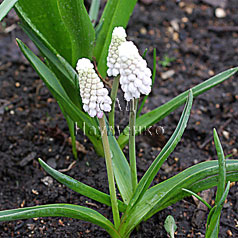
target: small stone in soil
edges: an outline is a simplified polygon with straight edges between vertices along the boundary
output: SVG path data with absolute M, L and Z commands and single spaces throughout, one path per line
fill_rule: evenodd
M 34 224 L 27 224 L 27 228 L 30 230 L 33 230 L 35 226 Z
M 226 17 L 226 13 L 224 9 L 220 8 L 217 8 L 215 11 L 215 16 L 218 18 L 222 18 Z
M 175 74 L 175 71 L 173 70 L 168 70 L 168 71 L 161 73 L 161 77 L 164 81 L 165 80 L 171 77 Z
M 48 176 L 45 177 L 40 180 L 47 186 L 51 186 L 53 184 L 53 180 L 52 177 Z

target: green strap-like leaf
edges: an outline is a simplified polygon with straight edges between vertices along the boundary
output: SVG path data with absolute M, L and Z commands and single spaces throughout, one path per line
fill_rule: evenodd
M 0 21 L 6 16 L 9 11 L 13 8 L 15 4 L 18 0 L 4 0 L 0 5 Z
M 106 206 L 111 206 L 111 202 L 110 197 L 109 195 L 102 192 L 89 186 L 74 179 L 67 175 L 63 174 L 52 168 L 39 158 L 39 162 L 45 171 L 59 182 L 63 184 L 67 187 L 80 194 L 87 197 L 99 202 L 108 205 Z M 118 203 L 120 211 L 123 212 L 126 208 L 125 204 L 118 200 Z
M 190 194 L 191 195 L 192 195 L 202 202 L 206 207 L 207 205 L 207 207 L 210 211 L 212 208 L 204 199 L 195 193 L 190 190 L 186 189 L 183 188 L 182 190 Z
M 219 228 L 219 224 L 221 213 L 222 208 L 226 198 L 227 198 L 230 187 L 230 182 L 229 180 L 225 189 L 224 193 L 223 193 L 221 198 L 217 205 L 213 208 L 215 208 L 210 219 L 210 220 L 207 225 L 208 227 L 206 233 L 206 238 L 218 238 Z
M 132 13 L 134 8 L 137 1 L 138 0 L 119 0 L 121 1 L 115 0 L 108 0 L 105 8 L 101 17 L 99 25 L 101 23 L 102 23 L 102 27 L 99 32 L 97 36 L 96 46 L 94 51 L 94 55 L 96 58 L 98 65 L 98 69 L 103 78 L 104 77 L 106 76 L 106 68 L 107 70 L 106 62 L 106 58 L 108 53 L 108 49 L 111 41 L 111 35 L 114 28 L 114 27 L 119 26 L 123 26 L 124 28 L 127 26 L 130 16 Z
M 223 195 L 225 190 L 226 176 L 226 167 L 225 158 L 222 146 L 219 139 L 218 135 L 215 129 L 214 130 L 214 141 L 218 157 L 219 167 L 219 174 L 217 190 L 216 196 L 215 203 L 216 204 L 220 201 Z
M 72 49 L 70 36 L 60 15 L 57 4 L 57 0 L 49 0 L 45 1 L 33 0 L 19 0 L 17 4 L 15 5 L 16 11 L 21 20 L 25 22 L 33 31 L 41 33 L 51 46 L 53 46 L 59 54 L 63 56 L 68 62 L 72 63 Z
M 91 20 L 93 26 L 95 26 L 98 16 L 100 5 L 100 0 L 92 0 L 92 1 L 89 12 L 89 16 Z
M 185 129 L 189 118 L 190 112 L 192 106 L 193 98 L 192 92 L 190 91 L 188 99 L 182 114 L 179 122 L 173 134 L 160 153 L 153 162 L 140 181 L 134 194 L 128 206 L 127 211 L 128 212 L 142 197 L 148 188 L 164 162 L 173 151 L 176 146 L 180 140 Z
M 130 167 L 126 158 L 123 152 L 118 144 L 109 127 L 108 121 L 107 123 L 107 128 L 108 138 L 110 146 L 112 158 L 113 166 L 114 173 L 117 185 L 123 200 L 125 204 L 128 204 L 132 196 L 132 189 L 131 176 Z
M 84 0 L 57 0 L 58 6 L 62 21 L 63 21 L 69 34 L 71 40 L 72 50 L 72 66 L 75 67 L 78 59 L 84 57 L 92 59 L 93 53 L 93 49 L 95 38 L 95 32 L 93 26 L 89 17 L 86 9 L 84 5 Z M 64 42 L 61 43 L 64 44 Z
M 65 59 L 63 62 L 62 58 L 55 56 L 57 55 L 56 51 L 49 43 L 40 32 L 32 32 L 34 31 L 30 27 L 23 23 L 21 27 L 34 43 L 45 58 L 49 66 L 57 77 L 67 94 L 70 98 L 78 107 L 82 108 L 81 98 L 79 97 L 79 93 L 76 88 L 74 82 L 75 77 L 77 77 L 77 74 Z M 69 70 L 69 65 L 72 68 L 70 69 Z M 74 75 L 72 71 L 72 69 L 74 71 Z M 70 72 L 68 71 L 71 70 Z
M 185 103 L 188 92 L 188 90 L 174 98 L 168 102 L 157 108 L 137 118 L 136 122 L 136 126 L 141 128 L 140 133 L 150 126 L 153 125 L 164 118 L 180 106 Z M 238 67 L 237 67 L 225 71 L 203 82 L 192 88 L 193 96 L 195 97 L 203 93 L 217 85 L 227 79 L 233 75 L 238 71 Z M 129 137 L 129 127 L 128 125 L 120 135 L 118 139 L 118 142 L 122 149 L 128 143 Z M 138 135 L 139 131 L 137 131 Z
M 76 205 L 66 204 L 52 204 L 48 205 L 44 205 L 32 207 L 15 209 L 10 210 L 0 211 L 0 221 L 9 221 L 21 219 L 25 219 L 41 217 L 66 217 L 78 219 L 90 222 L 95 224 L 105 229 L 108 233 L 114 237 L 120 237 L 114 227 L 112 223 L 101 214 L 94 210 L 89 208 Z
M 36 71 L 42 79 L 52 94 L 60 103 L 64 109 L 66 113 L 70 116 L 73 121 L 77 122 L 78 127 L 82 129 L 85 134 L 91 141 L 94 145 L 96 152 L 103 155 L 103 150 L 101 141 L 99 136 L 100 134 L 98 126 L 92 118 L 87 114 L 81 111 L 70 99 L 67 95 L 62 86 L 58 81 L 56 77 L 42 61 L 19 40 L 17 40 L 19 46 L 21 50 L 26 57 L 32 65 Z
M 142 220 L 146 220 L 159 211 L 173 204 L 189 195 L 181 189 L 184 188 L 191 190 L 197 193 L 203 190 L 216 186 L 218 181 L 218 175 L 219 167 L 217 161 L 207 161 L 193 166 L 189 168 L 167 180 L 156 185 L 151 188 L 146 192 L 141 200 L 132 208 L 125 221 L 122 219 L 122 225 L 119 232 L 121 235 L 126 237 Z M 238 181 L 238 160 L 226 160 L 227 168 L 227 180 L 232 181 Z

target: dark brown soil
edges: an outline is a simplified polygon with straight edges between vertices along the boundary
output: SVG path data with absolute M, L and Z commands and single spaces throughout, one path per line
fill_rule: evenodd
M 65 169 L 74 161 L 70 146 L 67 141 L 68 129 L 57 104 L 34 71 L 20 53 L 15 43 L 16 36 L 24 40 L 29 46 L 33 47 L 18 27 L 9 33 L 4 32 L 15 24 L 17 20 L 15 14 L 11 13 L 1 26 L 0 33 L 0 189 L 0 210 L 54 203 L 68 203 L 84 205 L 97 210 L 111 219 L 111 210 L 104 206 L 71 191 L 54 180 L 50 179 L 40 167 L 37 158 L 41 158 L 56 169 Z M 238 58 L 238 4 L 236 0 L 230 0 L 225 8 L 226 18 L 218 19 L 215 15 L 216 6 L 206 4 L 207 0 L 179 1 L 172 0 L 168 1 L 158 0 L 151 1 L 141 0 L 136 7 L 127 30 L 130 39 L 136 43 L 142 52 L 149 47 L 147 58 L 150 66 L 152 66 L 152 51 L 155 46 L 160 61 L 167 55 L 175 60 L 166 68 L 158 64 L 158 72 L 155 85 L 147 103 L 144 112 L 159 106 L 185 90 L 222 71 L 231 67 L 237 66 Z M 157 176 L 155 181 L 167 179 L 190 166 L 206 160 L 216 159 L 216 154 L 212 140 L 212 129 L 217 128 L 226 155 L 231 154 L 233 159 L 238 159 L 238 82 L 236 76 L 195 99 L 188 126 L 181 141 L 169 158 Z M 0 237 L 6 238 L 12 237 L 108 237 L 107 233 L 97 226 L 77 220 L 65 218 L 42 218 L 0 223 Z M 168 237 L 162 225 L 167 215 L 171 214 L 175 218 L 178 228 L 176 237 L 204 237 L 207 213 L 194 220 L 199 211 L 196 204 L 192 198 L 188 198 L 158 213 L 146 222 L 141 224 L 139 231 L 134 231 L 131 237 Z M 92 146 L 80 132 L 77 140 L 86 147 L 87 154 L 79 152 L 79 159 L 73 168 L 65 173 L 104 192 L 108 192 L 104 160 L 95 155 Z M 220 233 L 219 237 L 238 237 L 238 189 L 236 185 L 231 187 L 226 204 L 222 212 Z M 140 178 L 160 150 L 155 142 L 158 138 L 151 139 L 145 136 L 140 136 L 137 143 L 138 157 L 138 171 Z M 179 119 L 182 107 L 157 124 L 164 127 L 166 140 L 170 137 Z M 126 120 L 117 112 L 117 122 L 125 126 Z M 172 75 L 166 79 L 165 74 L 169 69 Z M 48 185 L 44 184 L 44 179 L 48 181 Z M 213 194 L 211 202 L 215 199 Z M 209 1 L 214 3 L 219 1 Z

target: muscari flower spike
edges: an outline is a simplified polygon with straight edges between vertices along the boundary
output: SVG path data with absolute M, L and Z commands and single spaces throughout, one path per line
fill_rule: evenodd
M 110 112 L 111 110 L 111 103 L 112 103 L 111 99 L 108 95 L 108 91 L 104 86 L 104 85 L 100 80 L 94 69 L 94 67 L 90 60 L 86 58 L 83 58 L 78 60 L 76 68 L 78 72 L 80 93 L 82 99 L 83 105 L 83 109 L 92 117 L 98 116 L 96 117 L 101 118 L 102 118 L 103 114 L 103 112 Z
M 108 68 L 107 73 L 108 76 L 114 76 L 114 77 L 118 75 L 120 70 L 120 65 L 118 61 L 119 54 L 118 49 L 118 48 L 122 43 L 126 41 L 126 36 L 127 36 L 124 28 L 122 27 L 115 27 L 113 31 L 112 36 L 111 42 L 109 48 L 107 59 L 107 64 Z
M 121 87 L 124 92 L 124 97 L 127 102 L 134 98 L 139 98 L 141 93 L 146 95 L 150 94 L 152 82 L 151 77 L 151 70 L 147 66 L 146 61 L 141 57 L 137 48 L 132 41 L 128 41 L 121 44 L 119 48 L 119 56 L 120 72 L 121 78 L 120 76 L 120 81 Z

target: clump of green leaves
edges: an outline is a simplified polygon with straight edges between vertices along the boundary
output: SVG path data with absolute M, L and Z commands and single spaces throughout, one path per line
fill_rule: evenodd
M 176 60 L 176 58 L 174 57 L 170 57 L 167 55 L 165 55 L 162 60 L 160 60 L 157 62 L 161 65 L 163 66 L 161 67 L 166 67 L 170 66 L 172 62 Z

